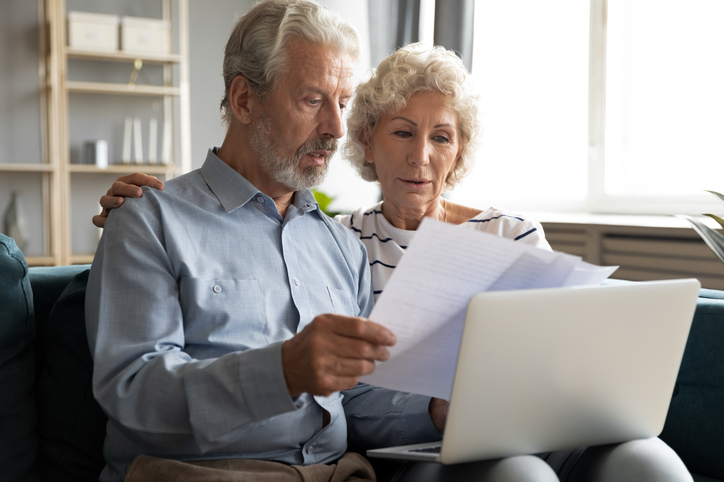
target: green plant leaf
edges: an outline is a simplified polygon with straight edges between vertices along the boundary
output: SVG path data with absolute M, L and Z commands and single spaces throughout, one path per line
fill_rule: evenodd
M 323 192 L 316 189 L 311 190 L 314 196 L 316 201 L 319 205 L 320 210 L 324 213 L 333 218 L 337 213 L 332 212 L 328 210 L 329 205 L 333 202 L 335 198 L 330 196 Z
M 724 201 L 724 195 L 720 193 L 713 191 L 708 190 L 706 191 L 712 194 L 713 194 L 718 197 L 723 201 Z
M 700 221 L 693 217 L 685 215 L 677 215 L 677 217 L 687 220 L 692 226 L 695 231 L 701 236 L 704 241 L 719 259 L 724 263 L 724 236 L 704 224 Z
M 720 226 L 724 229 L 724 219 L 718 216 L 713 214 L 705 213 L 704 215 L 709 217 L 713 219 L 718 222 Z

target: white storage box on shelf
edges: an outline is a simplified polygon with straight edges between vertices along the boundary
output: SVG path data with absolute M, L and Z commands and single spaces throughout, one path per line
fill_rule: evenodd
M 89 50 L 114 52 L 118 50 L 119 23 L 119 16 L 113 15 L 72 11 L 67 14 L 68 24 L 68 45 L 72 48 L 82 50 Z
M 121 43 L 123 51 L 129 53 L 139 53 L 166 54 L 170 53 L 170 22 L 158 19 L 152 19 L 124 16 L 121 19 Z

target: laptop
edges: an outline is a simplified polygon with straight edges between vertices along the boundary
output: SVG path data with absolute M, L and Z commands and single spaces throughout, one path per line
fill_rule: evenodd
M 656 436 L 662 431 L 697 302 L 700 286 L 697 279 L 685 279 L 583 287 L 487 292 L 473 296 L 468 306 L 444 436 L 441 442 L 368 450 L 369 457 L 413 460 L 451 464 L 625 441 Z

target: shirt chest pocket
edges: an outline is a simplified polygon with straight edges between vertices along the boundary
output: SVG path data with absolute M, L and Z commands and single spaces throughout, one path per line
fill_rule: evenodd
M 184 316 L 186 343 L 225 345 L 236 350 L 262 347 L 268 344 L 268 326 L 263 293 L 258 279 L 226 280 L 203 279 L 185 277 L 180 280 L 180 298 Z
M 330 301 L 332 312 L 338 315 L 354 316 L 358 316 L 360 312 L 359 308 L 354 297 L 345 291 L 327 286 L 327 292 Z

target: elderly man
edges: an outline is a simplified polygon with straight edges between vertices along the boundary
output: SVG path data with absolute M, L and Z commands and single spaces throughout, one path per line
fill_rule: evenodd
M 352 94 L 353 66 L 360 50 L 355 29 L 327 9 L 305 1 L 268 0 L 257 4 L 239 20 L 226 46 L 224 64 L 225 96 L 222 105 L 228 130 L 221 148 L 210 150 L 201 169 L 167 182 L 164 191 L 147 190 L 142 198 L 130 200 L 110 215 L 91 270 L 86 307 L 88 337 L 94 359 L 94 394 L 109 418 L 105 448 L 106 465 L 100 481 L 132 480 L 154 471 L 202 471 L 197 480 L 209 480 L 216 459 L 241 471 L 273 471 L 293 465 L 312 467 L 319 480 L 346 480 L 343 470 L 362 478 L 375 478 L 366 459 L 344 455 L 348 442 L 364 447 L 438 440 L 444 417 L 431 421 L 431 399 L 357 384 L 360 376 L 374 370 L 374 362 L 385 360 L 395 336 L 384 327 L 365 320 L 373 304 L 365 248 L 351 232 L 322 214 L 308 189 L 321 181 L 344 130 L 343 111 Z

